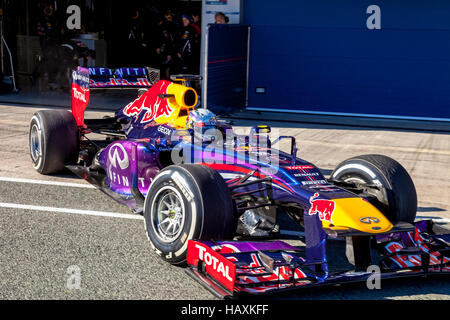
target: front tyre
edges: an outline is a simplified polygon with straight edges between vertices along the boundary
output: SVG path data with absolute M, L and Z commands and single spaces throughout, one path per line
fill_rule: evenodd
M 33 166 L 40 174 L 49 174 L 56 173 L 64 169 L 66 163 L 73 163 L 77 160 L 79 145 L 79 140 L 78 129 L 74 118 L 71 112 L 64 110 L 42 110 L 35 113 L 31 119 L 29 131 L 29 151 Z
M 332 173 L 330 178 L 334 180 L 363 185 L 375 185 L 379 188 L 366 188 L 366 194 L 361 194 L 362 197 L 366 197 L 374 200 L 370 201 L 393 223 L 402 221 L 404 222 L 413 223 L 415 219 L 417 210 L 417 196 L 414 184 L 410 176 L 403 166 L 393 159 L 383 155 L 361 155 L 346 160 L 339 164 Z
M 144 210 L 145 224 L 148 237 L 155 251 L 166 261 L 172 264 L 184 264 L 186 259 L 188 240 L 194 239 L 203 240 L 222 240 L 232 238 L 234 222 L 233 205 L 231 194 L 223 178 L 214 170 L 202 165 L 184 164 L 170 166 L 161 171 L 153 181 L 145 200 Z

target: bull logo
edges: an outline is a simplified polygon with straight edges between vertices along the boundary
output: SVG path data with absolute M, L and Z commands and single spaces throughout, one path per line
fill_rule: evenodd
M 320 194 L 316 193 L 309 199 L 311 206 L 308 213 L 309 215 L 313 215 L 318 214 L 320 219 L 321 220 L 325 220 L 329 222 L 331 222 L 332 216 L 335 209 L 335 202 L 331 200 L 317 199 L 318 195 Z
M 129 160 L 128 155 L 125 149 L 121 144 L 118 143 L 110 147 L 108 154 L 108 157 L 109 161 L 114 168 L 117 168 L 117 164 L 122 170 L 128 168 L 129 164 Z M 119 149 L 121 150 L 122 155 L 120 154 Z
M 173 115 L 174 110 L 169 104 L 168 99 L 163 99 L 159 98 L 159 93 L 166 93 L 170 82 L 166 81 L 160 81 L 158 86 L 154 86 L 137 99 L 129 104 L 123 109 L 123 113 L 129 117 L 135 116 L 139 116 L 141 112 L 145 112 L 142 118 L 141 123 L 143 124 L 157 119 L 161 117 Z

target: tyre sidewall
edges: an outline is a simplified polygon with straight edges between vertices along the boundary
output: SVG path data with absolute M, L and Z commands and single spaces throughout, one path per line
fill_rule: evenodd
M 369 162 L 357 159 L 351 159 L 344 162 L 338 166 L 331 176 L 333 179 L 345 181 L 349 178 L 358 178 L 364 181 L 365 183 L 375 185 L 382 186 L 383 190 L 382 189 L 383 198 L 387 200 L 388 203 L 383 205 L 376 205 L 378 209 L 382 210 L 388 219 L 391 220 L 391 212 L 394 201 L 392 194 L 392 192 L 388 191 L 393 189 L 390 183 L 382 173 L 375 167 Z M 347 167 L 342 170 L 336 175 L 335 173 L 338 169 L 343 167 Z
M 415 219 L 415 212 L 414 205 L 417 209 L 417 198 L 414 186 L 412 181 L 405 169 L 396 161 L 385 156 L 377 155 L 368 155 L 353 158 L 346 160 L 337 166 L 331 175 L 332 179 L 344 181 L 350 176 L 354 177 L 358 177 L 368 183 L 382 187 L 381 193 L 383 198 L 387 203 L 383 203 L 373 204 L 392 222 L 404 221 L 412 223 Z M 385 166 L 378 168 L 372 161 L 379 165 Z M 391 168 L 396 170 L 387 170 Z
M 46 144 L 45 141 L 45 136 L 42 131 L 42 121 L 39 113 L 36 113 L 32 118 L 30 123 L 29 138 L 29 147 L 30 157 L 32 161 L 34 169 L 41 173 L 45 165 L 45 155 L 46 151 L 44 147 L 42 147 Z M 32 154 L 33 150 L 32 149 L 33 147 L 31 143 L 31 138 L 32 130 L 35 125 L 38 131 L 39 149 L 39 153 L 38 157 L 36 161 L 33 159 Z
M 30 123 L 29 138 L 29 150 L 31 154 L 31 134 L 33 126 L 37 126 L 39 130 L 40 156 L 38 160 L 34 161 L 30 154 L 31 159 L 33 163 L 33 167 L 39 172 L 43 174 L 48 174 L 55 173 L 64 169 L 66 162 L 75 163 L 77 158 L 79 146 L 79 142 L 78 131 L 75 120 L 71 112 L 64 110 L 42 110 L 35 113 L 32 118 Z
M 203 222 L 203 208 L 202 197 L 194 179 L 188 173 L 181 169 L 176 168 L 167 168 L 158 175 L 152 183 L 145 201 L 144 209 L 145 223 L 147 234 L 155 252 L 159 254 L 163 259 L 173 264 L 181 263 L 185 260 L 188 242 L 188 240 L 198 238 L 201 234 Z M 177 190 L 181 196 L 184 206 L 184 220 L 181 233 L 175 240 L 169 243 L 162 242 L 155 233 L 156 231 L 153 222 L 153 218 L 155 213 L 151 213 L 154 208 L 154 203 L 158 190 L 166 186 L 169 186 Z

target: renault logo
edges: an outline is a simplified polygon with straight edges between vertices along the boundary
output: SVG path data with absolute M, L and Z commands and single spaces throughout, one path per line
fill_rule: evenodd
M 364 217 L 360 218 L 360 220 L 361 222 L 366 224 L 377 223 L 379 222 L 379 219 L 374 217 Z

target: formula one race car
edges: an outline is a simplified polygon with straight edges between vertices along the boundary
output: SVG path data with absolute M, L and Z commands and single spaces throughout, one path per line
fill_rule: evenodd
M 220 297 L 228 297 L 244 293 L 262 293 L 350 281 L 366 281 L 373 273 L 367 268 L 376 265 L 383 278 L 417 275 L 450 273 L 450 231 L 430 221 L 415 222 L 417 199 L 414 184 L 405 169 L 397 161 L 381 155 L 362 155 L 343 161 L 327 179 L 316 166 L 297 157 L 296 138 L 284 135 L 272 141 L 270 137 L 271 127 L 255 125 L 246 136 L 236 134 L 228 122 L 219 119 L 207 109 L 198 108 L 197 93 L 186 84 L 196 76 L 176 76 L 170 81 L 150 81 L 141 69 L 132 70 L 133 81 L 125 79 L 123 69 L 118 73 L 110 70 L 105 73 L 109 79 L 99 82 L 92 79 L 100 71 L 80 68 L 73 73 L 72 111 L 46 110 L 36 112 L 31 121 L 29 137 L 31 158 L 35 169 L 42 174 L 51 174 L 67 168 L 134 212 L 144 216 L 147 235 L 155 252 L 171 264 L 188 265 L 187 273 Z M 116 112 L 115 116 L 101 119 L 84 119 L 84 111 L 89 101 L 90 88 L 125 87 L 142 88 L 137 99 Z M 327 241 L 329 237 L 346 239 L 346 257 L 353 266 L 350 270 L 331 272 L 333 262 L 327 259 Z M 304 246 L 296 247 L 275 238 L 280 234 L 278 218 L 285 214 L 304 228 Z M 284 152 L 272 147 L 282 140 L 290 141 L 290 152 Z M 103 135 L 105 139 L 95 140 L 87 136 L 92 133 Z

